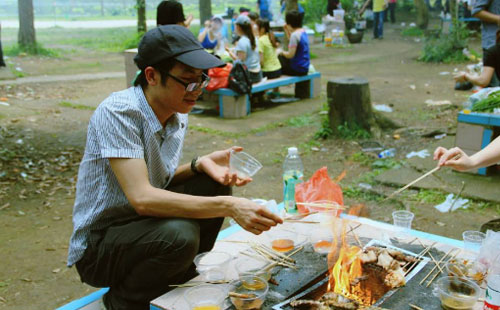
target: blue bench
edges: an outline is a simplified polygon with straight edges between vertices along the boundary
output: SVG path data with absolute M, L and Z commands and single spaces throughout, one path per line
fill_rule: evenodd
M 276 79 L 268 80 L 253 85 L 251 94 L 263 92 L 278 87 L 295 84 L 295 96 L 302 99 L 309 98 L 314 98 L 319 96 L 321 91 L 321 73 L 312 73 L 305 76 L 282 76 Z M 210 92 L 206 92 L 209 101 L 214 101 L 218 104 L 220 117 L 225 118 L 240 118 L 250 114 L 251 107 L 249 95 L 241 95 L 228 88 L 223 88 Z

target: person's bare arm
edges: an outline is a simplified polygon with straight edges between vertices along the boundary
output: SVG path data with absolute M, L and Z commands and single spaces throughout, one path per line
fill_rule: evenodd
M 225 49 L 228 53 L 230 57 L 234 60 L 238 59 L 237 58 L 237 57 L 231 50 L 227 45 L 225 48 Z
M 263 52 L 259 52 L 260 59 L 260 63 L 262 67 L 264 64 L 264 57 Z
M 468 73 L 462 72 L 461 72 L 454 76 L 455 81 L 460 82 L 464 82 L 468 81 L 475 85 L 482 87 L 487 87 L 490 83 L 495 71 L 493 67 L 486 66 L 482 68 L 484 69 L 480 75 L 473 75 Z
M 185 21 L 184 22 L 184 26 L 187 28 L 189 28 L 194 18 L 192 14 L 189 14 Z
M 271 212 L 266 208 L 246 199 L 228 196 L 206 197 L 188 195 L 176 193 L 153 187 L 149 181 L 147 166 L 144 159 L 133 159 L 109 158 L 111 167 L 125 195 L 138 214 L 143 216 L 197 218 L 232 217 L 245 229 L 255 234 L 259 234 L 282 222 L 281 218 Z
M 442 147 L 437 148 L 434 153 L 434 160 L 439 160 L 438 166 L 448 166 L 459 171 L 465 171 L 483 167 L 487 167 L 493 164 L 500 162 L 500 137 L 498 137 L 486 147 L 473 155 L 469 157 L 464 151 L 457 147 L 448 150 Z M 458 159 L 452 159 L 458 156 Z
M 294 57 L 296 53 L 297 47 L 289 47 L 288 51 L 283 51 L 281 54 L 287 58 L 290 59 Z
M 366 9 L 369 4 L 372 0 L 367 0 L 363 5 L 359 12 L 359 15 L 362 15 Z
M 204 41 L 206 36 L 208 35 L 208 27 L 205 27 L 203 31 L 198 35 L 198 40 L 200 43 Z
M 245 52 L 241 51 L 237 51 L 237 59 L 242 60 L 240 61 L 245 61 L 247 57 L 247 54 Z
M 500 15 L 495 14 L 490 12 L 486 10 L 482 10 L 473 15 L 473 16 L 480 19 L 482 21 L 487 23 L 491 23 L 495 24 L 500 25 Z

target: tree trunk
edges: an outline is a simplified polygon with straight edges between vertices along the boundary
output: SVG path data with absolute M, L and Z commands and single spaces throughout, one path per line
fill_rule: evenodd
M 32 0 L 18 0 L 19 23 L 18 42 L 21 49 L 32 53 L 36 53 L 36 40 L 34 24 L 34 15 L 33 4 Z
M 211 0 L 199 0 L 199 5 L 200 21 L 200 25 L 203 27 L 205 21 L 210 19 L 212 15 L 211 6 Z
M 415 8 L 416 8 L 417 20 L 417 26 L 421 29 L 427 29 L 429 21 L 429 15 L 428 8 L 425 2 L 425 0 L 414 0 Z
M 137 30 L 139 33 L 148 31 L 147 30 L 146 19 L 146 4 L 145 0 L 137 0 L 137 9 L 138 19 Z
M 341 78 L 328 81 L 327 86 L 327 93 L 329 108 L 329 116 L 330 126 L 335 133 L 339 133 L 339 125 L 350 130 L 356 130 L 363 129 L 374 134 L 378 135 L 378 128 L 371 105 L 369 84 L 367 80 L 363 78 Z
M 286 6 L 285 13 L 292 10 L 298 10 L 298 0 L 286 0 Z
M 104 0 L 101 0 L 101 16 L 104 16 Z

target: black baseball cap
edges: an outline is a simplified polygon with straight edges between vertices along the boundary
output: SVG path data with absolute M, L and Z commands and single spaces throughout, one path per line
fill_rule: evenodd
M 226 64 L 216 57 L 206 52 L 190 31 L 185 27 L 177 25 L 163 25 L 148 31 L 140 41 L 138 49 L 138 54 L 134 57 L 134 61 L 139 69 L 143 70 L 148 66 L 152 66 L 166 59 L 173 58 L 182 63 L 191 67 L 204 70 L 216 67 L 224 67 Z

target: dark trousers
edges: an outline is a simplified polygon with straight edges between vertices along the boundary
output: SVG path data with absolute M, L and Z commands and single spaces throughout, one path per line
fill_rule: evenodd
M 1 44 L 1 40 L 0 43 L 0 67 L 5 67 L 6 65 L 4 61 L 3 54 L 2 46 Z
M 107 309 L 149 309 L 150 301 L 170 290 L 169 285 L 183 283 L 196 276 L 193 260 L 197 254 L 211 250 L 214 244 L 224 218 L 202 219 L 140 217 L 133 221 L 110 227 L 102 231 L 93 231 L 83 258 L 75 264 L 83 282 L 95 287 L 110 287 L 109 292 L 103 297 Z M 231 188 L 221 185 L 202 173 L 177 186 L 166 188 L 171 191 L 201 196 L 231 195 Z
M 374 38 L 382 38 L 383 36 L 383 29 L 384 15 L 384 11 L 379 11 L 381 12 L 374 12 Z
M 393 23 L 393 25 L 396 21 L 396 2 L 389 2 L 389 5 L 384 15 L 384 21 L 387 21 L 387 15 L 390 15 L 391 19 L 391 23 Z
M 274 79 L 279 78 L 282 74 L 282 73 L 281 69 L 280 69 L 273 71 L 269 71 L 265 72 L 265 71 L 262 72 L 264 77 L 266 77 L 268 79 Z
M 291 60 L 282 55 L 279 55 L 278 58 L 280 62 L 282 68 L 281 69 L 282 74 L 286 75 L 295 76 L 303 76 L 307 75 L 308 71 L 307 69 L 305 72 L 301 72 L 294 70 L 291 66 Z

